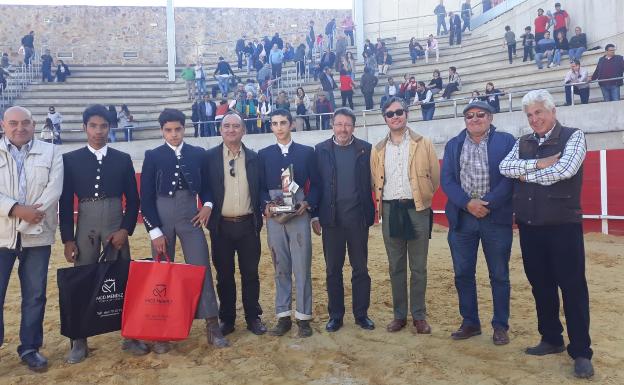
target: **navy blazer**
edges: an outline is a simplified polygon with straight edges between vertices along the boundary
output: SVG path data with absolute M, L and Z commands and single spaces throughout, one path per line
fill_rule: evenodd
M 487 207 L 490 211 L 489 216 L 492 222 L 502 224 L 512 224 L 513 212 L 511 199 L 513 187 L 513 180 L 500 175 L 499 164 L 512 149 L 515 143 L 515 139 L 511 134 L 503 132 L 497 132 L 495 126 L 491 125 L 487 147 L 489 171 L 489 177 L 490 191 L 481 199 L 490 203 Z M 464 211 L 471 198 L 461 187 L 460 174 L 460 156 L 468 130 L 464 129 L 455 137 L 448 141 L 445 147 L 443 162 L 441 172 L 441 186 L 448 199 L 446 206 L 446 214 L 451 229 L 455 229 L 458 223 L 460 209 Z
M 303 190 L 309 182 L 309 187 L 305 199 L 309 205 L 312 212 L 316 210 L 319 200 L 319 177 L 316 166 L 314 151 L 312 147 L 299 144 L 293 141 L 289 149 L 287 156 L 283 156 L 281 150 L 277 144 L 272 145 L 262 149 L 258 153 L 261 163 L 262 174 L 261 197 L 261 206 L 263 212 L 266 205 L 266 203 L 270 201 L 269 190 L 282 188 L 281 181 L 281 174 L 283 169 L 293 163 L 294 180 Z
M 209 189 L 202 188 L 202 169 L 204 162 L 205 150 L 200 147 L 193 146 L 185 142 L 182 148 L 179 169 L 175 153 L 166 143 L 145 153 L 142 169 L 140 188 L 142 213 L 145 225 L 148 231 L 156 227 L 161 227 L 162 223 L 157 211 L 156 204 L 156 196 L 169 197 L 174 195 L 176 186 L 172 183 L 177 181 L 176 173 L 181 172 L 187 183 L 190 191 L 194 194 L 198 194 L 202 203 L 212 202 L 212 197 Z

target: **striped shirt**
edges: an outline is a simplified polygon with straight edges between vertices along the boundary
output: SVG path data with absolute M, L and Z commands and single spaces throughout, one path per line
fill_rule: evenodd
M 544 186 L 548 186 L 563 180 L 572 178 L 579 170 L 583 163 L 586 153 L 586 142 L 584 133 L 579 129 L 570 136 L 562 153 L 558 161 L 552 166 L 542 169 L 537 169 L 537 159 L 524 160 L 519 158 L 519 140 L 517 140 L 512 150 L 499 165 L 501 174 L 510 178 L 517 178 L 524 176 L 526 182 L 539 184 Z M 543 138 L 538 138 L 540 146 L 549 137 L 552 132 L 552 128 Z
M 488 131 L 479 143 L 474 142 L 471 137 L 467 134 L 463 144 L 462 151 L 460 157 L 460 180 L 462 189 L 473 198 L 482 198 L 485 194 L 489 192 L 490 187 L 489 182 L 489 165 L 487 153 L 487 146 L 490 132 Z
M 410 138 L 407 128 L 402 140 L 399 144 L 394 144 L 391 139 L 389 134 L 386 142 L 384 168 L 385 179 L 382 200 L 408 199 L 413 199 L 413 196 L 410 184 L 409 175 L 409 152 Z
M 27 156 L 33 144 L 33 139 L 19 149 L 10 142 L 5 136 L 5 141 L 7 148 L 12 156 L 16 163 L 18 176 L 18 204 L 24 205 L 26 201 L 27 190 L 27 186 L 26 173 L 24 169 L 24 164 Z

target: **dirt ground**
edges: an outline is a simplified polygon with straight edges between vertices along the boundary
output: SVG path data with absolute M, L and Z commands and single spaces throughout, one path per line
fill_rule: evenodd
M 510 345 L 497 347 L 492 344 L 489 323 L 491 316 L 491 297 L 484 259 L 479 259 L 478 284 L 483 335 L 464 341 L 452 341 L 449 336 L 459 325 L 460 321 L 445 228 L 436 226 L 429 252 L 427 305 L 433 332 L 430 336 L 415 335 L 409 327 L 393 335 L 385 331 L 385 325 L 392 320 L 391 293 L 386 259 L 380 227 L 371 228 L 369 247 L 369 267 L 372 283 L 370 316 L 378 327 L 373 331 L 365 331 L 354 325 L 348 304 L 345 326 L 338 332 L 330 334 L 323 330 L 327 318 L 324 264 L 320 239 L 314 235 L 314 254 L 313 258 L 314 336 L 299 340 L 293 327 L 293 334 L 279 338 L 266 335 L 258 337 L 246 331 L 239 299 L 237 330 L 229 336 L 232 347 L 219 350 L 207 346 L 201 321 L 195 322 L 189 339 L 175 344 L 175 348 L 169 354 L 134 357 L 120 350 L 121 338 L 117 332 L 89 339 L 90 357 L 82 363 L 72 366 L 63 362 L 69 347 L 68 340 L 60 335 L 56 268 L 66 266 L 60 241 L 54 246 L 50 269 L 43 352 L 50 360 L 49 371 L 43 374 L 33 374 L 21 364 L 15 352 L 19 341 L 20 303 L 19 284 L 16 271 L 12 278 L 5 305 L 5 343 L 0 350 L 0 384 L 194 384 L 337 384 L 344 385 L 455 384 L 561 384 L 584 383 L 572 376 L 572 361 L 565 353 L 546 357 L 531 357 L 522 353 L 525 347 L 538 341 L 534 302 L 523 270 L 516 234 L 511 263 L 511 293 Z M 596 374 L 591 382 L 599 384 L 624 384 L 624 238 L 591 234 L 586 236 L 587 268 L 591 306 L 591 326 Z M 265 311 L 264 319 L 270 327 L 274 322 L 274 292 L 273 269 L 263 233 L 263 253 L 260 266 L 261 304 Z M 140 226 L 131 240 L 133 258 L 145 258 L 149 253 L 147 233 Z M 350 269 L 345 268 L 346 303 L 350 304 Z

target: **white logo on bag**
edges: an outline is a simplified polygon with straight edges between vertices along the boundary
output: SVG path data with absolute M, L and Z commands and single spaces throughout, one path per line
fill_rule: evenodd
M 116 292 L 116 284 L 115 279 L 108 279 L 106 280 L 105 280 L 101 288 L 102 292 L 107 293 L 112 293 Z

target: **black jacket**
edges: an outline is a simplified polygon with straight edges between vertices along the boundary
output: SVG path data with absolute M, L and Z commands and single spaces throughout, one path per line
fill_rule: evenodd
M 207 151 L 204 159 L 204 163 L 202 179 L 205 181 L 204 186 L 211 190 L 210 196 L 212 197 L 213 207 L 208 226 L 209 230 L 214 233 L 218 232 L 218 229 L 221 218 L 221 210 L 223 205 L 225 193 L 224 188 L 223 148 L 224 144 L 221 144 Z M 254 219 L 255 227 L 258 232 L 261 230 L 263 223 L 260 198 L 261 175 L 260 168 L 261 168 L 257 153 L 250 149 L 242 145 L 245 155 L 245 163 L 247 178 L 252 206 L 254 211 Z
M 319 220 L 322 227 L 328 226 L 329 227 L 336 226 L 336 199 L 337 189 L 336 162 L 333 148 L 334 144 L 332 137 L 316 145 L 315 152 L 318 172 L 320 177 L 320 200 L 317 209 L 314 214 L 319 217 Z M 375 210 L 372 195 L 370 161 L 370 157 L 372 144 L 354 137 L 353 144 L 356 148 L 358 154 L 355 171 L 358 195 L 355 199 L 359 200 L 363 218 L 367 226 L 373 225 L 374 221 Z
M 329 79 L 326 73 L 321 73 L 319 76 L 322 88 L 325 91 L 330 91 L 330 92 L 337 88 L 336 82 L 335 81 L 331 75 Z

